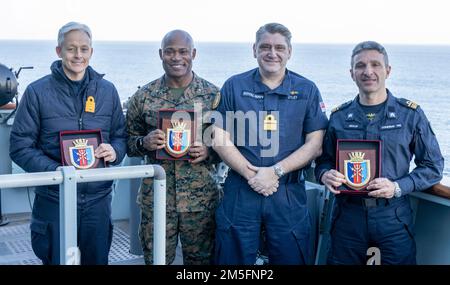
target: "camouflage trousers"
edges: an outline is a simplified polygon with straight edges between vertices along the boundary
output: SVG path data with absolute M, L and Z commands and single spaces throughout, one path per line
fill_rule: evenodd
M 214 213 L 214 209 L 198 212 L 187 212 L 179 213 L 175 211 L 170 211 L 166 212 L 166 221 L 167 225 L 166 232 L 166 263 L 170 264 L 174 261 L 178 242 L 178 235 L 182 243 L 183 265 L 207 265 L 211 264 L 213 250 L 215 225 Z M 144 254 L 144 260 L 147 265 L 153 264 L 153 211 L 142 211 L 142 216 L 139 231 L 139 235 Z

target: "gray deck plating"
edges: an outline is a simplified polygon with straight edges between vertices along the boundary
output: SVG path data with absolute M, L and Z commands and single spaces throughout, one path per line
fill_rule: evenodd
M 19 225 L 11 225 L 0 227 L 0 265 L 37 265 L 42 263 L 40 261 L 35 255 L 31 247 L 29 224 L 23 224 Z M 143 264 L 143 259 L 139 256 L 133 255 L 129 253 L 129 235 L 119 227 L 115 226 L 113 233 L 113 239 L 109 257 L 109 264 L 113 265 L 118 264 Z

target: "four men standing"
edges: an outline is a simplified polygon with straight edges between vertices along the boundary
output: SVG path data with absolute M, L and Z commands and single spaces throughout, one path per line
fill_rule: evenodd
M 328 262 L 332 264 L 365 264 L 367 247 L 380 247 L 382 264 L 415 264 L 415 248 L 411 210 L 407 193 L 426 189 L 442 179 L 443 161 L 436 138 L 424 113 L 415 103 L 394 97 L 384 86 L 391 70 L 385 49 L 376 42 L 362 42 L 353 49 L 350 74 L 360 90 L 357 98 L 333 110 L 329 125 L 319 90 L 313 82 L 287 69 L 286 65 L 292 54 L 291 32 L 279 23 L 268 23 L 257 31 L 253 52 L 259 67 L 227 79 L 221 90 L 191 71 L 196 52 L 191 36 L 183 30 L 170 31 L 163 39 L 159 53 L 165 73 L 162 77 L 149 83 L 136 92 L 128 102 L 127 120 L 128 134 L 128 156 L 144 156 L 146 164 L 161 164 L 167 173 L 167 263 L 173 263 L 177 243 L 181 240 L 184 265 L 210 264 L 214 253 L 215 264 L 254 264 L 263 230 L 270 264 L 310 264 L 312 260 L 309 213 L 307 209 L 304 171 L 317 156 L 316 178 L 337 196 L 333 214 L 332 244 Z M 61 28 L 58 39 L 57 55 L 63 59 L 52 64 L 52 74 L 30 84 L 22 98 L 11 136 L 11 157 L 23 169 L 30 172 L 55 170 L 60 164 L 58 131 L 100 128 L 105 142 L 96 149 L 95 156 L 117 165 L 125 155 L 125 123 L 115 87 L 88 66 L 92 54 L 91 33 L 87 26 L 77 23 L 70 23 Z M 79 238 L 82 264 L 106 264 L 112 236 L 110 182 L 78 185 Z M 369 199 L 341 194 L 337 188 L 347 181 L 335 168 L 337 139 L 378 140 L 382 142 L 381 160 L 383 165 L 381 176 L 368 183 Z M 176 111 L 197 110 L 206 117 L 198 117 L 202 135 L 209 126 L 212 131 L 212 150 L 208 141 L 199 136 L 189 149 L 190 160 L 157 160 L 156 152 L 164 148 L 170 138 L 158 125 L 158 112 L 162 108 Z M 58 190 L 49 186 L 37 188 L 31 225 L 33 250 L 45 264 L 56 264 L 59 260 Z M 153 264 L 153 179 L 143 179 L 138 201 L 142 211 L 140 235 L 146 264 Z M 217 154 L 231 169 L 225 184 L 223 197 L 218 208 L 218 191 L 213 175 Z M 93 111 L 85 106 L 88 94 L 99 104 Z M 416 168 L 410 172 L 409 165 L 414 155 Z M 220 114 L 210 112 L 215 108 Z

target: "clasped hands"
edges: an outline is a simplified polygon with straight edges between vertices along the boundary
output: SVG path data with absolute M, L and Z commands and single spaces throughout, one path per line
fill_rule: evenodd
M 278 177 L 275 173 L 273 167 L 258 167 L 248 164 L 245 173 L 246 173 L 245 177 L 248 181 L 248 183 L 254 191 L 258 193 L 267 197 L 275 193 L 278 189 L 279 184 Z

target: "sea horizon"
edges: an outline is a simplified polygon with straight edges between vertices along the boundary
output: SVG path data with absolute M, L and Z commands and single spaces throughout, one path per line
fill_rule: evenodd
M 450 97 L 447 93 L 450 88 L 450 81 L 447 76 L 450 72 L 450 45 L 431 45 L 385 44 L 392 69 L 390 77 L 386 82 L 387 88 L 397 97 L 406 98 L 419 104 L 427 116 L 438 139 L 445 161 L 444 176 L 450 176 L 450 130 L 450 116 L 446 114 L 450 107 Z M 315 82 L 320 91 L 329 115 L 332 108 L 354 98 L 358 91 L 350 76 L 350 57 L 354 44 L 316 43 L 293 43 L 293 54 L 287 66 L 289 70 L 296 72 Z M 138 88 L 160 77 L 164 73 L 158 53 L 160 42 L 152 41 L 93 41 L 94 52 L 90 65 L 115 85 L 122 100 L 126 100 L 134 94 Z M 200 76 L 220 87 L 231 76 L 257 67 L 256 61 L 253 57 L 251 42 L 196 42 L 197 56 L 193 63 L 193 70 Z M 50 64 L 57 59 L 55 48 L 56 44 L 56 40 L 0 40 L 0 63 L 16 71 L 22 66 L 34 66 L 34 70 L 23 70 L 19 77 L 19 94 L 23 93 L 28 84 L 50 73 Z

